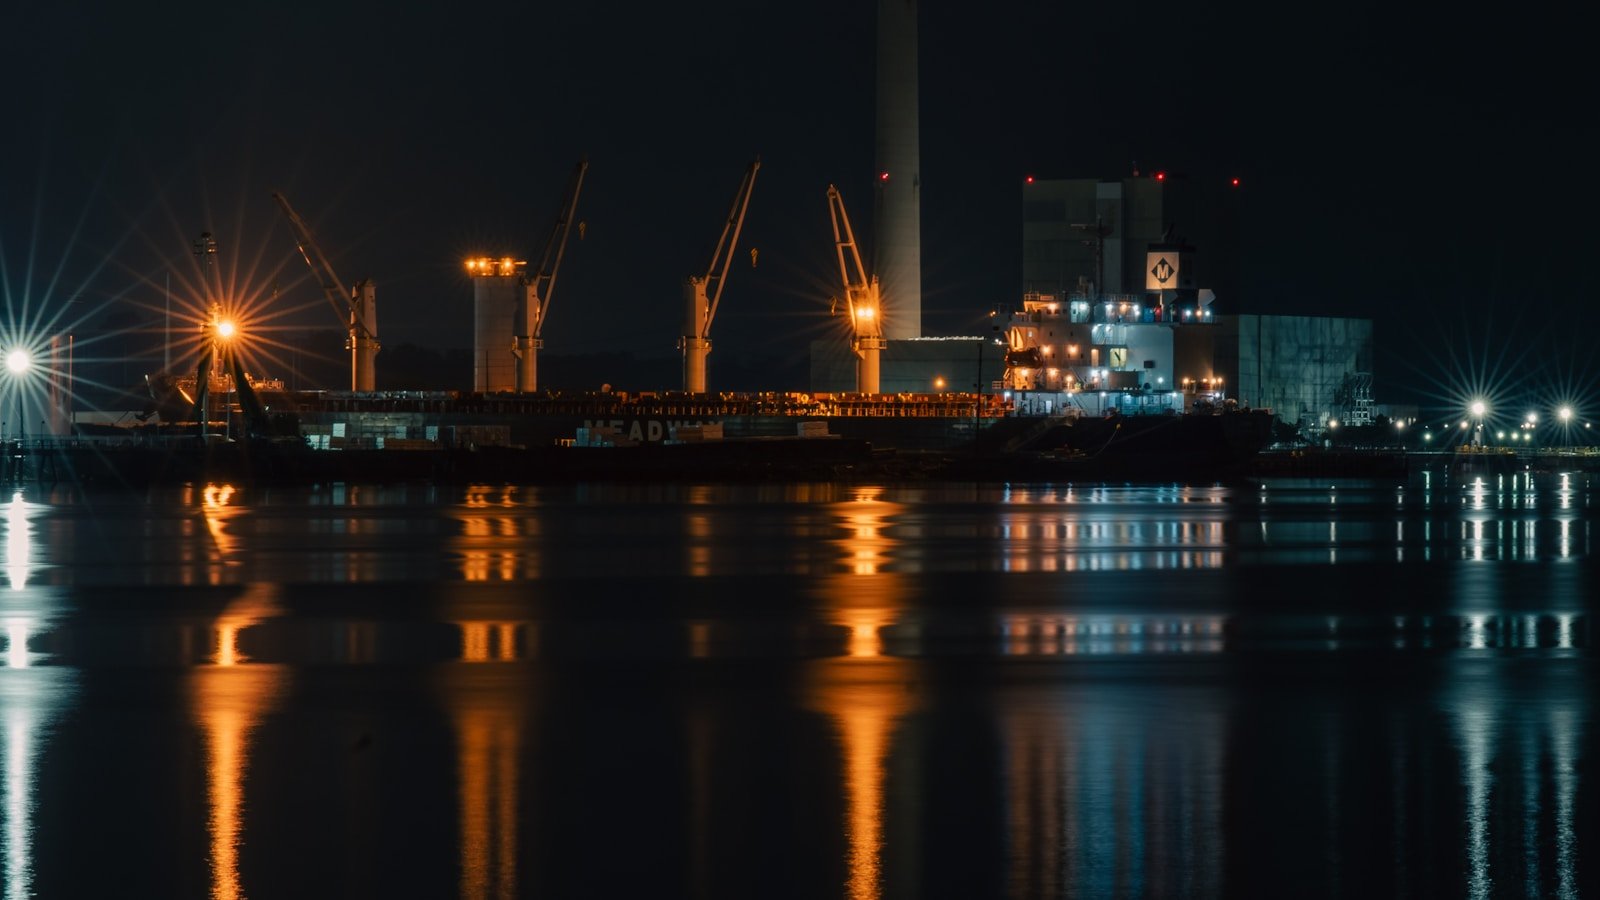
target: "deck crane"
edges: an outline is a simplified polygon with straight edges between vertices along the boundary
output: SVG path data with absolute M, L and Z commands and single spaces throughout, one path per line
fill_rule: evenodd
M 834 185 L 828 187 L 828 197 L 836 249 L 844 288 L 845 311 L 850 320 L 853 350 L 858 358 L 857 371 L 857 389 L 858 393 L 875 394 L 880 392 L 880 354 L 887 344 L 883 336 L 882 312 L 879 282 L 876 274 L 869 278 L 865 272 L 840 193 Z M 836 297 L 833 304 L 835 312 L 840 308 Z
M 587 160 L 579 160 L 571 174 L 560 211 L 548 238 L 538 269 L 522 277 L 522 293 L 515 315 L 513 346 L 513 354 L 517 357 L 516 388 L 520 393 L 537 391 L 537 350 L 544 346 L 540 335 L 553 295 L 557 277 L 584 177 L 589 164 Z
M 687 277 L 684 286 L 685 314 L 684 331 L 679 343 L 683 356 L 684 392 L 699 394 L 706 392 L 706 365 L 711 346 L 709 333 L 727 277 L 760 163 L 759 157 L 748 166 L 733 200 L 732 206 L 705 275 Z
M 376 391 L 375 357 L 381 347 L 377 334 L 375 288 L 370 279 L 359 281 L 349 290 L 341 282 L 318 245 L 309 227 L 280 192 L 274 192 L 272 196 L 284 213 L 294 231 L 298 248 L 319 282 L 336 315 L 348 329 L 346 348 L 351 351 L 351 390 L 359 392 Z

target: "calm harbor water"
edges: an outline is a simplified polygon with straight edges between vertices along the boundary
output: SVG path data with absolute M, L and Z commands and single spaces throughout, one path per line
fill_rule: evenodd
M 0 504 L 5 536 L 0 687 L 0 874 L 8 897 L 1046 897 L 1583 896 L 1597 893 L 1595 666 L 1596 477 L 1522 474 L 1469 483 L 1422 473 L 1408 482 L 1275 480 L 1231 486 L 893 485 L 236 488 L 224 485 L 114 494 L 21 485 Z

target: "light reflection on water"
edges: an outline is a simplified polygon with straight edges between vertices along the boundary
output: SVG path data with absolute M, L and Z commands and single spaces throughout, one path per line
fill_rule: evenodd
M 5 505 L 3 526 L 8 589 L 0 594 L 0 620 L 4 621 L 5 641 L 4 668 L 0 668 L 0 729 L 4 742 L 0 851 L 4 858 L 4 895 L 6 899 L 35 897 L 35 818 L 39 805 L 38 768 L 52 728 L 70 706 L 76 692 L 77 675 L 73 669 L 48 665 L 53 655 L 35 650 L 34 641 L 52 631 L 66 614 L 65 603 L 60 590 L 29 583 L 42 566 L 35 552 L 36 528 L 33 520 L 48 514 L 47 506 L 26 501 L 18 490 Z
M 857 900 L 882 896 L 885 882 L 884 861 L 887 771 L 897 723 L 917 706 L 916 692 L 906 686 L 915 677 L 914 663 L 887 657 L 853 657 L 816 661 L 808 667 L 806 704 L 827 716 L 837 731 L 842 777 L 841 790 L 845 803 L 843 830 L 847 847 L 847 872 L 846 895 Z
M 844 565 L 847 571 L 1052 573 L 1209 570 L 1242 566 L 1471 561 L 1572 561 L 1593 556 L 1589 476 L 1523 476 L 1442 488 L 1420 481 L 1406 484 L 1265 482 L 1257 486 L 851 486 L 847 485 L 528 488 L 477 486 L 448 496 L 436 488 L 374 487 L 265 492 L 220 485 L 191 488 L 180 506 L 152 497 L 132 534 L 96 533 L 75 526 L 107 510 L 120 523 L 126 510 L 61 494 L 12 501 L 10 516 L 30 503 L 51 508 L 48 576 L 57 583 L 234 584 L 285 578 L 326 583 L 428 580 L 502 583 L 611 574 L 620 567 L 643 576 L 711 578 L 740 573 L 817 577 Z M 852 553 L 843 559 L 816 538 L 826 535 Z M 64 558 L 94 558 L 94 565 L 55 566 Z
M 1238 896 L 1273 886 L 1292 896 L 1360 892 L 1578 896 L 1586 880 L 1580 774 L 1593 760 L 1590 485 L 1586 477 L 1516 477 L 1467 484 L 1273 483 L 1240 487 L 807 485 L 781 487 L 333 488 L 269 495 L 217 485 L 134 505 L 27 490 L 6 509 L 8 665 L 0 669 L 0 720 L 6 739 L 4 846 L 7 895 L 84 893 L 94 874 L 40 868 L 34 847 L 69 840 L 41 823 L 41 759 L 93 759 L 82 738 L 52 736 L 62 719 L 108 716 L 113 703 L 76 704 L 80 676 L 179 667 L 186 719 L 203 749 L 203 859 L 212 897 L 270 895 L 286 878 L 249 862 L 305 850 L 286 836 L 307 828 L 328 848 L 348 838 L 315 821 L 324 805 L 366 808 L 388 797 L 415 797 L 429 818 L 412 864 L 466 896 L 562 895 L 607 856 L 606 826 L 657 820 L 681 836 L 681 871 L 654 871 L 655 894 L 714 894 L 762 882 L 763 859 L 817 874 L 849 897 L 916 895 L 943 887 L 964 895 Z M 594 772 L 588 757 L 621 753 L 592 734 L 611 735 L 682 782 L 641 788 L 641 772 Z M 308 752 L 317 734 L 348 734 L 356 723 L 385 768 Z M 311 794 L 266 748 L 293 754 L 330 796 Z M 652 690 L 663 698 L 646 724 L 611 720 Z M 791 844 L 741 857 L 761 828 L 782 828 Z M 1374 875 L 1370 833 L 1393 854 Z M 371 860 L 384 859 L 384 839 L 367 837 Z M 795 691 L 758 689 L 764 672 Z
M 38 667 L 19 671 L 10 669 L 0 672 L 0 726 L 4 733 L 3 832 L 0 836 L 0 849 L 4 854 L 4 883 L 6 899 L 39 896 L 35 888 L 35 817 L 41 800 L 38 787 L 38 768 L 54 723 L 67 712 L 75 693 L 75 672 L 60 668 Z
M 519 809 L 524 800 L 522 768 L 527 757 L 524 742 L 532 694 L 523 680 L 490 667 L 453 668 L 442 674 L 440 700 L 449 709 L 455 738 L 457 814 L 461 897 L 519 897 Z
M 241 631 L 281 613 L 274 585 L 253 585 L 227 605 L 210 628 L 207 637 L 211 648 L 206 662 L 193 668 L 189 678 L 193 712 L 205 738 L 212 898 L 231 900 L 245 896 L 239 872 L 239 852 L 244 840 L 244 821 L 247 810 L 245 786 L 249 760 L 251 735 L 283 689 L 288 676 L 281 666 L 243 664 L 251 661 L 238 649 Z
M 1574 704 L 1509 697 L 1481 672 L 1456 687 L 1450 709 L 1460 761 L 1466 820 L 1467 897 L 1491 897 L 1517 892 L 1525 896 L 1577 897 L 1576 838 L 1573 815 L 1577 800 L 1580 729 L 1593 726 Z

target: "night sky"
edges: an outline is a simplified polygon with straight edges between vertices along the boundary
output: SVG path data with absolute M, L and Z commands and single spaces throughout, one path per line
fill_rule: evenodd
M 178 292 L 195 277 L 190 242 L 209 229 L 236 284 L 261 294 L 280 285 L 281 326 L 338 328 L 269 195 L 280 189 L 312 225 L 345 282 L 371 277 L 378 286 L 382 372 L 404 343 L 442 351 L 471 347 L 472 295 L 460 260 L 478 252 L 538 259 L 574 162 L 592 162 L 578 210 L 585 236 L 570 243 L 544 334 L 547 355 L 619 352 L 676 361 L 683 277 L 703 273 L 745 165 L 762 157 L 740 251 L 715 325 L 711 373 L 771 366 L 776 382 L 803 376 L 808 341 L 843 331 L 826 312 L 838 278 L 824 193 L 838 184 L 857 231 L 871 245 L 875 4 L 820 0 L 777 11 L 760 4 L 341 5 L 34 4 L 0 13 L 0 66 L 9 122 L 0 149 L 0 245 L 10 317 L 44 308 L 84 334 L 159 310 L 169 268 Z M 920 23 L 925 333 L 972 333 L 986 310 L 1018 300 L 1023 177 L 1123 177 L 1134 164 L 1206 185 L 1240 177 L 1237 295 L 1219 295 L 1219 311 L 1373 317 L 1377 321 L 1379 400 L 1429 394 L 1463 378 L 1594 380 L 1588 272 L 1595 192 L 1586 169 L 1596 131 L 1582 30 L 1519 7 L 1476 19 L 1461 10 L 1342 5 L 1244 13 L 1204 6 L 998 3 L 925 5 Z

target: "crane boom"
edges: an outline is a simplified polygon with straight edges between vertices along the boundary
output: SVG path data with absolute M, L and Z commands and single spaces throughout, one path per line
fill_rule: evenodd
M 827 192 L 835 242 L 852 334 L 852 348 L 858 358 L 857 392 L 875 394 L 880 390 L 879 355 L 886 345 L 883 335 L 880 288 L 877 276 L 867 276 L 848 218 L 840 192 L 831 184 Z
M 711 348 L 710 329 L 720 301 L 746 213 L 760 161 L 758 156 L 745 171 L 705 274 L 688 277 L 684 283 L 685 317 L 679 345 L 684 354 L 684 390 L 689 393 L 706 393 L 706 362 Z
M 537 339 L 540 335 L 553 294 L 560 265 L 569 234 L 583 180 L 589 164 L 585 158 L 576 165 L 570 178 L 559 214 L 548 238 L 538 269 L 525 279 L 525 284 L 532 288 L 532 321 L 528 336 Z
M 709 299 L 709 307 L 699 329 L 699 337 L 708 339 L 711 324 L 717 309 L 748 206 L 755 178 L 760 166 L 760 161 L 758 156 L 748 167 L 736 192 L 730 212 L 703 281 L 708 285 L 714 280 L 716 285 Z
M 537 386 L 537 351 L 544 345 L 540 335 L 547 315 L 583 180 L 589 164 L 586 159 L 578 162 L 570 176 L 565 195 L 537 268 L 520 279 L 521 295 L 514 313 L 513 326 L 512 354 L 516 359 L 516 391 L 527 393 L 535 391 Z
M 852 295 L 866 289 L 869 283 L 849 221 L 841 195 L 836 186 L 829 185 L 828 197 L 838 261 L 847 300 L 853 299 Z
M 309 226 L 298 214 L 280 192 L 273 192 L 272 196 L 284 214 L 293 230 L 298 249 L 322 287 L 325 296 L 343 325 L 348 328 L 347 348 L 352 352 L 352 391 L 375 391 L 374 357 L 382 345 L 377 341 L 375 292 L 369 279 L 358 282 L 352 291 L 340 280 L 318 244 Z

